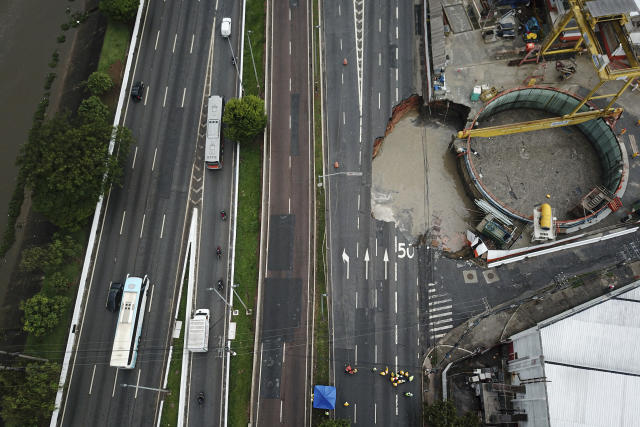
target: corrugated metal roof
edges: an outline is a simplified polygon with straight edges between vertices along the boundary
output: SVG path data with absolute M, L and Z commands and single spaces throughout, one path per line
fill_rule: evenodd
M 509 371 L 519 374 L 515 382 L 527 380 L 533 381 L 526 385 L 526 394 L 514 402 L 515 407 L 525 409 L 530 421 L 519 425 L 530 426 L 547 425 L 554 427 L 637 426 L 640 419 L 640 406 L 637 401 L 640 391 L 640 281 L 629 286 L 629 291 L 621 290 L 614 298 L 602 297 L 541 323 L 537 326 L 513 336 L 513 347 L 518 359 L 509 362 Z M 544 365 L 537 363 L 542 352 Z
M 634 0 L 599 0 L 595 1 L 590 1 L 586 2 L 586 6 L 592 16 L 597 17 L 621 14 L 628 14 L 631 12 L 638 12 L 638 7 Z

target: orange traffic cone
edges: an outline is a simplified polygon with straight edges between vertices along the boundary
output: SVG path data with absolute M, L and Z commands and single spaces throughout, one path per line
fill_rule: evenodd
M 343 66 L 344 64 L 346 66 L 348 63 L 346 58 L 344 58 L 343 62 Z

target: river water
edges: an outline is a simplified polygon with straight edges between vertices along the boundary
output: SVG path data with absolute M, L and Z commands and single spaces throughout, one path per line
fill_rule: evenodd
M 48 67 L 52 52 L 59 46 L 56 40 L 57 36 L 62 33 L 60 26 L 66 19 L 65 9 L 70 6 L 73 10 L 77 3 L 66 0 L 0 0 L 0 129 L 2 133 L 0 139 L 0 231 L 5 229 L 8 205 L 13 191 L 17 172 L 15 161 L 21 145 L 26 141 L 36 107 L 44 92 L 45 77 L 50 71 L 59 72 Z

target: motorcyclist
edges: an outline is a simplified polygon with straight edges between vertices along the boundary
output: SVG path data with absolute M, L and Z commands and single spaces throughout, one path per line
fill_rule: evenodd
M 227 215 L 225 211 L 223 210 L 221 211 L 220 212 L 220 213 L 222 220 L 226 220 Z
M 222 253 L 222 250 L 220 246 L 217 246 L 216 253 L 218 257 L 219 259 Z
M 204 392 L 201 391 L 198 395 L 197 398 L 198 404 L 201 405 L 204 403 Z
M 222 291 L 224 288 L 224 283 L 222 279 L 219 279 L 217 283 L 217 287 L 219 291 Z

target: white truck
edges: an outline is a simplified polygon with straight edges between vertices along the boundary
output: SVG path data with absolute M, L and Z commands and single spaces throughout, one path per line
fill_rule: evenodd
M 187 347 L 190 352 L 208 352 L 209 326 L 209 321 L 210 313 L 209 309 L 197 309 L 191 319 L 190 318 L 187 334 Z

